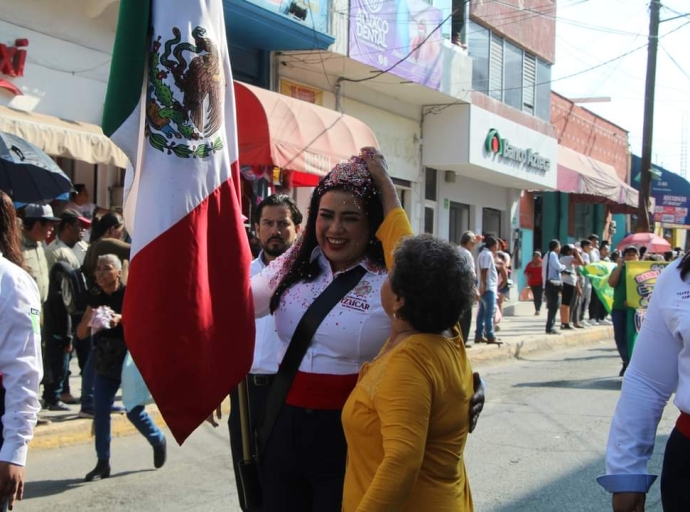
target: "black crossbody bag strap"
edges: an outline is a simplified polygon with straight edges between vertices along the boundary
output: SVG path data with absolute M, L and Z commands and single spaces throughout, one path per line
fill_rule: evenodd
M 549 282 L 550 283 L 549 269 L 550 259 L 550 255 L 551 251 L 550 250 L 547 254 L 547 258 L 546 279 L 546 283 L 544 284 L 545 288 L 547 287 Z
M 288 348 L 269 392 L 264 418 L 258 429 L 259 456 L 263 454 L 278 416 L 285 401 L 299 367 L 316 331 L 327 315 L 343 297 L 355 287 L 366 273 L 366 269 L 359 265 L 354 268 L 337 276 L 330 284 L 314 301 L 302 317 L 293 335 Z

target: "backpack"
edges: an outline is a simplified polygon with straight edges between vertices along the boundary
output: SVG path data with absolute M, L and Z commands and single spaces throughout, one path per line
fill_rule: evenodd
M 71 270 L 63 273 L 61 286 L 63 301 L 68 312 L 71 316 L 83 314 L 86 310 L 87 306 L 88 289 L 85 277 L 81 269 Z

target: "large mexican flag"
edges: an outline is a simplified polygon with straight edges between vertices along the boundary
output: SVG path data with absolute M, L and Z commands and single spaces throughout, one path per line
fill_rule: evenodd
M 249 370 L 253 354 L 254 322 L 249 276 L 250 251 L 243 227 L 233 86 L 221 0 L 122 0 L 103 121 L 103 130 L 127 155 L 132 166 L 127 170 L 125 217 L 132 239 L 132 257 L 123 313 L 126 343 L 166 421 L 180 444 L 216 407 Z

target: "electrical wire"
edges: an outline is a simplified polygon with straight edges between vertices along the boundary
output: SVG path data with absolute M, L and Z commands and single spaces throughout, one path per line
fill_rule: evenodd
M 672 62 L 685 77 L 690 81 L 690 75 L 675 59 L 668 51 L 663 45 L 659 44 L 659 46 L 666 54 Z

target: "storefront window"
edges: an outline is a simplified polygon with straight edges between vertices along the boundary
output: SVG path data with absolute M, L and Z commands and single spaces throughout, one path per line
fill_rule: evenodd
M 504 53 L 504 102 L 509 105 L 517 109 L 522 109 L 523 66 L 523 50 L 505 40 Z
M 467 42 L 468 40 L 468 54 L 473 60 L 472 83 L 472 88 L 477 91 L 487 94 L 489 89 L 489 57 L 490 35 L 489 30 L 471 21 L 468 25 Z
M 551 65 L 541 60 L 538 60 L 537 65 L 536 105 L 535 112 L 536 112 L 536 116 L 546 121 L 550 122 L 551 110 L 550 112 L 551 89 Z
M 491 35 L 490 54 L 489 85 L 489 94 L 491 97 L 501 101 L 503 100 L 504 79 L 503 75 L 504 47 L 504 39 L 492 33 Z

